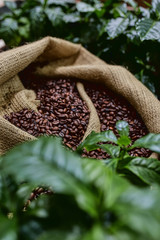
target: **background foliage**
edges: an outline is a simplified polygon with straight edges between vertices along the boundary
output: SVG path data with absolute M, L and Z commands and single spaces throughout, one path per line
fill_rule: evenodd
M 48 35 L 66 39 L 76 43 L 81 43 L 90 51 L 111 64 L 119 64 L 125 66 L 157 96 L 160 96 L 159 80 L 160 76 L 159 64 L 160 46 L 160 0 L 153 0 L 151 5 L 147 4 L 146 8 L 138 7 L 134 0 L 109 0 L 102 2 L 98 0 L 77 1 L 73 0 L 27 0 L 19 7 L 13 2 L 6 1 L 6 4 L 11 11 L 0 16 L 0 37 L 4 39 L 9 47 L 11 47 L 22 44 L 26 42 L 34 41 Z

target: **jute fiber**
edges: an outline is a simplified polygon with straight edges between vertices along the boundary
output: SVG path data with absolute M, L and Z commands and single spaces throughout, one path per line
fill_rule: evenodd
M 134 77 L 131 73 L 121 66 L 114 66 L 107 64 L 90 53 L 80 45 L 75 44 L 56 38 L 47 37 L 36 42 L 7 51 L 0 54 L 0 154 L 4 153 L 15 145 L 24 141 L 35 139 L 34 137 L 16 127 L 3 118 L 4 115 L 13 112 L 18 111 L 24 108 L 32 109 L 36 111 L 39 103 L 36 99 L 34 91 L 25 89 L 18 76 L 18 73 L 35 63 L 37 67 L 36 73 L 40 75 L 51 77 L 66 77 L 80 79 L 91 82 L 101 83 L 115 92 L 123 96 L 134 106 L 141 116 L 149 131 L 156 133 L 160 133 L 160 103 L 148 89 Z M 100 129 L 100 122 L 95 108 L 92 102 L 86 93 L 83 84 L 77 81 L 77 88 L 81 97 L 86 103 L 90 111 L 90 117 L 88 126 L 84 138 L 93 130 L 98 132 Z

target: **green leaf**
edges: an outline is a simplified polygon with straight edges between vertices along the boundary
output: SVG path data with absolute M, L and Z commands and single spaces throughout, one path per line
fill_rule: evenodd
M 133 145 L 132 144 L 131 149 L 135 148 L 136 147 L 146 148 L 150 149 L 150 150 L 155 152 L 160 153 L 160 134 L 156 134 L 150 133 L 149 134 L 135 141 Z
M 80 229 L 77 227 L 75 227 L 72 231 L 68 231 L 68 232 L 66 231 L 60 230 L 46 231 L 48 232 L 43 234 L 35 240 L 49 240 L 53 239 L 60 240 L 81 240 L 82 235 L 81 237 Z
M 133 0 L 124 0 L 125 3 L 127 3 L 135 9 L 137 7 L 137 3 Z
M 6 7 L 13 11 L 17 8 L 17 6 L 15 2 L 13 1 L 4 1 Z
M 128 136 L 129 134 L 129 126 L 127 122 L 125 121 L 118 121 L 116 124 L 116 129 L 117 129 L 120 136 Z
M 94 12 L 95 11 L 95 7 L 94 9 L 91 5 L 84 2 L 78 2 L 76 5 L 77 10 L 80 12 L 86 13 L 87 12 Z
M 124 33 L 125 29 L 126 30 L 129 23 L 129 20 L 127 18 L 123 18 L 119 17 L 120 18 L 112 19 L 110 20 L 107 25 L 105 29 L 105 30 L 108 34 L 111 39 L 115 38 L 119 35 L 123 33 Z
M 157 17 L 160 17 L 160 0 L 152 0 L 152 8 L 155 13 L 156 13 Z
M 16 221 L 13 216 L 13 219 L 9 219 L 7 216 L 3 216 L 0 211 L 0 224 L 1 222 L 0 231 L 0 239 L 3 240 L 17 240 L 17 233 L 16 235 L 17 230 L 17 226 Z
M 146 239 L 153 240 L 158 240 L 159 238 L 159 225 L 160 217 L 159 204 L 159 200 L 158 200 L 160 196 L 159 192 L 159 188 L 155 186 L 151 191 L 151 188 L 135 188 L 130 186 L 126 191 L 122 193 L 122 194 L 118 200 L 117 204 L 115 207 L 115 211 L 120 219 L 121 223 L 124 226 L 130 231 L 126 231 L 129 233 L 129 238 L 134 233 L 139 236 L 140 240 Z
M 96 239 L 101 240 L 107 239 L 105 237 L 105 232 L 101 225 L 95 224 L 90 231 L 88 231 L 84 238 L 81 240 L 98 240 Z
M 145 18 L 141 20 L 137 23 L 136 28 L 137 32 L 141 39 L 141 41 L 148 40 L 158 40 L 160 37 L 160 30 L 159 32 L 160 26 L 160 21 L 156 21 L 151 19 Z
M 99 207 L 99 208 L 106 207 L 107 210 L 109 206 L 110 207 L 113 206 L 117 200 L 117 199 L 121 194 L 128 186 L 128 182 L 124 179 L 121 178 L 112 171 L 111 168 L 106 165 L 105 166 L 105 161 L 94 161 L 86 158 L 84 162 L 83 160 L 83 164 L 86 175 L 90 181 L 90 183 L 94 185 L 98 190 L 99 193 L 100 191 L 100 198 L 98 195 L 98 199 L 101 200 Z M 114 159 L 111 159 L 109 164 L 111 165 L 111 161 L 114 161 Z
M 66 4 L 75 4 L 75 0 L 48 0 L 47 3 L 47 5 L 54 5 L 52 4 L 62 6 L 66 6 Z
M 104 150 L 113 158 L 118 157 L 120 152 L 120 147 L 119 146 L 115 146 L 110 144 L 103 144 L 99 145 L 99 149 L 100 148 Z
M 128 146 L 131 142 L 131 139 L 127 136 L 120 136 L 122 137 L 118 138 L 118 145 L 122 147 L 124 146 Z
M 125 4 L 117 4 L 116 7 L 115 6 L 111 12 L 113 14 L 114 18 L 116 18 L 120 17 L 125 18 L 127 13 L 127 5 Z
M 1 27 L 4 27 L 2 28 L 6 27 L 7 30 L 8 26 L 11 30 L 12 31 L 17 31 L 18 29 L 18 25 L 17 21 L 11 18 L 8 18 L 4 19 L 4 20 L 1 25 Z
M 143 181 L 148 184 L 156 184 L 154 183 L 160 184 L 160 163 L 157 159 L 147 158 L 142 158 L 138 157 L 136 158 L 135 158 L 131 161 L 129 163 L 125 168 L 129 169 L 130 171 L 136 175 Z
M 112 5 L 115 0 L 106 0 L 108 1 L 104 1 L 104 7 L 112 6 Z
M 60 139 L 55 138 L 51 137 L 43 137 L 38 140 L 31 142 L 26 143 L 19 146 L 10 151 L 7 155 L 3 157 L 3 171 L 8 174 L 12 174 L 18 182 L 28 182 L 36 184 L 41 186 L 42 185 L 51 186 L 55 192 L 62 193 L 70 194 L 75 196 L 76 200 L 81 208 L 88 211 L 92 216 L 97 217 L 96 204 L 95 197 L 93 193 L 87 186 L 88 179 L 83 169 L 82 162 L 79 156 L 64 147 L 60 143 Z M 21 169 L 22 170 L 17 172 L 17 169 Z M 22 152 L 23 154 L 23 162 L 22 159 Z M 14 169 L 13 166 L 13 161 L 14 163 Z M 86 186 L 83 184 L 86 183 Z
M 98 133 L 96 133 L 93 131 L 82 143 L 78 146 L 77 151 L 80 151 L 84 149 L 82 148 L 86 148 L 87 151 L 90 151 L 98 148 L 100 147 L 96 144 L 99 142 L 109 142 L 107 141 L 117 143 L 117 139 L 115 135 L 112 131 L 106 131 Z
M 78 14 L 71 13 L 69 14 L 65 14 L 63 17 L 64 22 L 67 23 L 73 23 L 81 21 L 80 20 L 80 15 Z
M 156 95 L 156 90 L 155 85 L 154 83 L 148 75 L 145 75 L 144 71 L 145 72 L 143 68 L 138 74 L 135 74 L 135 77 L 141 81 L 149 90 L 150 88 L 150 91 Z M 146 65 L 144 62 L 145 67 L 146 69 Z
M 38 39 L 44 35 L 45 30 L 45 26 L 46 18 L 43 7 L 41 6 L 37 6 L 35 7 L 30 9 L 29 14 L 31 15 L 29 16 L 30 22 L 30 38 L 33 40 L 31 41 Z
M 29 31 L 30 31 L 29 25 L 25 25 L 27 26 L 19 26 L 19 29 L 18 29 L 20 36 L 25 37 L 23 38 L 28 39 L 29 35 Z
M 140 14 L 144 17 L 146 18 L 150 18 L 150 10 L 146 8 L 142 7 L 139 7 Z
M 19 44 L 21 40 L 21 38 L 18 33 L 18 25 L 17 21 L 12 18 L 8 18 L 8 17 L 6 18 L 1 22 L 0 27 L 0 37 L 9 45 L 13 47 L 14 46 Z
M 48 18 L 51 22 L 53 26 L 57 26 L 61 24 L 64 16 L 64 14 L 61 8 L 59 7 L 55 7 L 57 8 L 49 8 L 45 9 L 45 12 Z

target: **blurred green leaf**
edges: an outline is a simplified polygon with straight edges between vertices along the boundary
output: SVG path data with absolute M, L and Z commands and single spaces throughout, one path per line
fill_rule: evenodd
M 125 121 L 117 121 L 116 125 L 116 129 L 117 129 L 120 136 L 128 136 L 129 134 L 129 126 L 127 122 Z
M 157 201 L 159 197 L 159 191 L 157 187 L 156 187 L 152 190 L 148 188 L 144 189 L 140 189 L 132 188 L 132 186 L 129 190 L 129 187 L 120 197 L 118 201 L 120 203 L 116 205 L 115 208 L 118 214 L 121 219 L 121 222 L 128 228 L 129 228 L 132 233 L 137 233 L 141 240 L 142 239 L 147 239 L 158 240 L 159 236 L 159 226 L 158 222 L 160 221 L 159 208 L 159 202 Z
M 1 25 L 1 27 L 5 29 L 6 27 L 6 31 L 8 29 L 10 29 L 10 33 L 12 30 L 13 32 L 18 30 L 18 25 L 17 21 L 11 18 L 8 18 L 4 19 L 4 20 Z
M 14 183 L 10 182 L 8 186 L 13 187 L 12 191 L 16 192 L 16 199 L 9 193 L 8 198 L 16 203 L 27 195 L 30 188 L 34 185 L 39 185 L 42 183 L 53 188 L 54 192 L 53 197 L 48 203 L 40 198 L 38 202 L 32 201 L 29 211 L 20 214 L 16 206 L 14 212 L 13 219 L 7 219 L 3 220 L 4 228 L 4 233 L 8 234 L 10 227 L 9 223 L 14 223 L 13 229 L 11 225 L 11 232 L 15 236 L 19 230 L 20 239 L 29 240 L 45 240 L 53 238 L 57 239 L 76 240 L 96 240 L 110 238 L 108 239 L 134 240 L 134 237 L 140 240 L 147 239 L 148 235 L 150 240 L 157 240 L 159 232 L 160 210 L 159 211 L 160 191 L 159 186 L 155 186 L 154 184 L 159 182 L 159 176 L 160 166 L 159 161 L 155 159 L 135 158 L 133 157 L 128 160 L 124 159 L 119 162 L 126 161 L 124 167 L 132 172 L 149 184 L 153 184 L 153 189 L 149 188 L 135 187 L 123 178 L 119 176 L 104 162 L 83 158 L 61 145 L 61 141 L 57 138 L 49 137 L 41 137 L 38 140 L 26 143 L 16 147 L 0 158 L 1 173 L 6 177 L 11 175 L 16 181 L 18 185 L 23 180 L 23 184 L 15 186 L 18 189 L 13 188 Z M 17 217 L 19 225 L 17 230 L 16 221 Z M 115 160 L 110 158 L 110 163 Z M 4 218 L 4 212 L 0 217 Z M 136 172 L 133 168 L 137 167 Z M 110 131 L 103 133 L 112 133 Z M 8 239 L 17 239 L 13 237 Z M 67 222 L 65 217 L 63 216 L 67 216 Z
M 153 10 L 156 14 L 159 19 L 160 15 L 160 0 L 152 0 L 152 8 Z
M 69 3 L 70 4 L 75 4 L 75 0 L 48 0 L 47 3 L 47 5 L 54 5 L 52 4 L 62 6 L 67 6 L 65 5 Z
M 156 134 L 150 133 L 149 134 L 135 141 L 131 148 L 139 147 L 146 148 L 150 149 L 150 150 L 155 152 L 160 153 L 160 134 Z
M 113 158 L 118 157 L 120 152 L 120 147 L 119 146 L 115 146 L 110 144 L 102 144 L 98 146 L 100 147 L 100 148 L 104 150 Z
M 60 230 L 51 231 L 44 234 L 41 235 L 43 236 L 41 236 L 36 240 L 49 240 L 53 239 L 60 240 L 78 240 L 82 239 L 82 235 L 81 235 L 79 230 L 77 226 L 77 229 L 76 227 L 71 231 L 73 232 L 67 232 Z
M 137 23 L 136 28 L 137 32 L 139 35 L 141 39 L 141 41 L 148 40 L 158 40 L 160 37 L 159 28 L 160 30 L 160 21 L 156 21 L 151 19 L 145 18 L 141 20 Z
M 119 138 L 118 139 L 118 145 L 122 147 L 125 146 L 127 146 L 131 143 L 131 139 L 127 136 L 123 135 Z
M 76 7 L 78 11 L 83 13 L 90 12 L 94 12 L 95 11 L 95 7 L 94 9 L 91 5 L 84 2 L 78 2 L 76 5 Z
M 144 17 L 146 18 L 150 18 L 150 10 L 146 8 L 142 7 L 139 7 L 140 14 Z
M 17 228 L 16 221 L 13 217 L 13 219 L 9 219 L 8 217 L 9 215 L 4 217 L 4 216 L 1 215 L 1 211 L 0 214 L 0 239 L 3 240 L 17 240 L 17 236 L 16 231 Z
M 134 8 L 138 7 L 137 6 L 137 2 L 133 0 L 125 0 L 123 1 L 127 3 Z
M 69 23 L 74 23 L 80 21 L 80 15 L 78 14 L 65 14 L 63 17 L 64 22 Z
M 157 159 L 147 158 L 142 158 L 138 157 L 136 158 L 135 158 L 131 161 L 129 163 L 126 167 L 128 169 L 136 175 L 143 181 L 148 184 L 155 184 L 155 183 L 159 184 L 160 182 L 160 163 Z
M 90 151 L 98 148 L 98 147 L 97 143 L 100 142 L 109 142 L 107 141 L 117 143 L 117 139 L 115 135 L 112 131 L 103 131 L 105 132 L 97 133 L 93 132 L 78 146 L 77 151 L 81 151 L 84 148 L 86 148 L 87 151 Z
M 114 18 L 122 17 L 122 18 L 126 17 L 127 11 L 127 5 L 125 4 L 117 4 L 111 11 L 112 15 L 113 13 Z
M 68 194 L 74 194 L 78 202 L 82 209 L 87 209 L 96 218 L 96 203 L 95 198 L 92 192 L 83 185 L 83 183 L 87 183 L 87 178 L 84 172 L 82 167 L 82 163 L 79 156 L 71 152 L 60 145 L 60 140 L 56 138 L 43 137 L 36 141 L 27 143 L 20 146 L 11 151 L 3 159 L 3 168 L 6 173 L 14 174 L 18 182 L 25 181 L 30 182 L 39 185 L 44 185 L 53 187 L 54 191 L 61 193 L 62 192 Z M 17 169 L 23 169 L 24 170 L 17 173 Z M 14 168 L 13 170 L 11 162 L 15 161 L 14 162 Z M 21 155 L 23 151 L 23 161 L 21 161 Z
M 98 240 L 96 239 L 100 240 L 104 240 L 105 238 L 105 233 L 103 229 L 100 225 L 96 224 L 98 225 L 96 225 L 89 231 L 88 232 L 84 237 L 83 240 Z
M 117 37 L 119 35 L 123 33 L 124 33 L 125 29 L 126 30 L 129 23 L 129 22 L 128 18 L 123 18 L 119 17 L 119 18 L 109 20 L 109 21 L 105 29 L 105 30 L 108 34 L 111 39 L 113 39 Z
M 5 6 L 9 8 L 10 10 L 14 11 L 17 7 L 16 3 L 13 1 L 4 1 Z
M 61 24 L 63 20 L 64 15 L 62 9 L 58 7 L 54 8 L 49 8 L 45 9 L 45 12 L 48 18 L 51 22 L 53 26 L 57 26 Z

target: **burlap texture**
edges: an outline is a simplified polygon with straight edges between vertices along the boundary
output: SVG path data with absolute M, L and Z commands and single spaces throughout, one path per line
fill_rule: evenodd
M 26 140 L 34 139 L 34 137 L 14 126 L 4 119 L 3 116 L 10 113 L 12 111 L 17 111 L 24 108 L 28 108 L 36 110 L 39 102 L 35 100 L 35 93 L 30 90 L 25 90 L 17 74 L 24 69 L 28 67 L 31 63 L 35 63 L 39 66 L 37 69 L 37 74 L 55 77 L 61 77 L 61 76 L 80 79 L 92 82 L 103 83 L 106 87 L 111 89 L 123 96 L 135 107 L 141 116 L 147 127 L 150 132 L 159 133 L 160 131 L 160 123 L 159 119 L 160 115 L 160 103 L 148 89 L 141 83 L 129 72 L 124 67 L 109 65 L 96 57 L 80 46 L 63 40 L 49 37 L 47 37 L 39 41 L 1 53 L 0 56 L 0 154 L 2 154 L 15 145 Z M 95 109 L 91 101 L 85 92 L 82 83 L 77 83 L 78 90 L 81 96 L 86 102 L 90 110 L 90 119 L 84 138 L 93 130 L 98 131 L 100 130 L 100 123 Z

